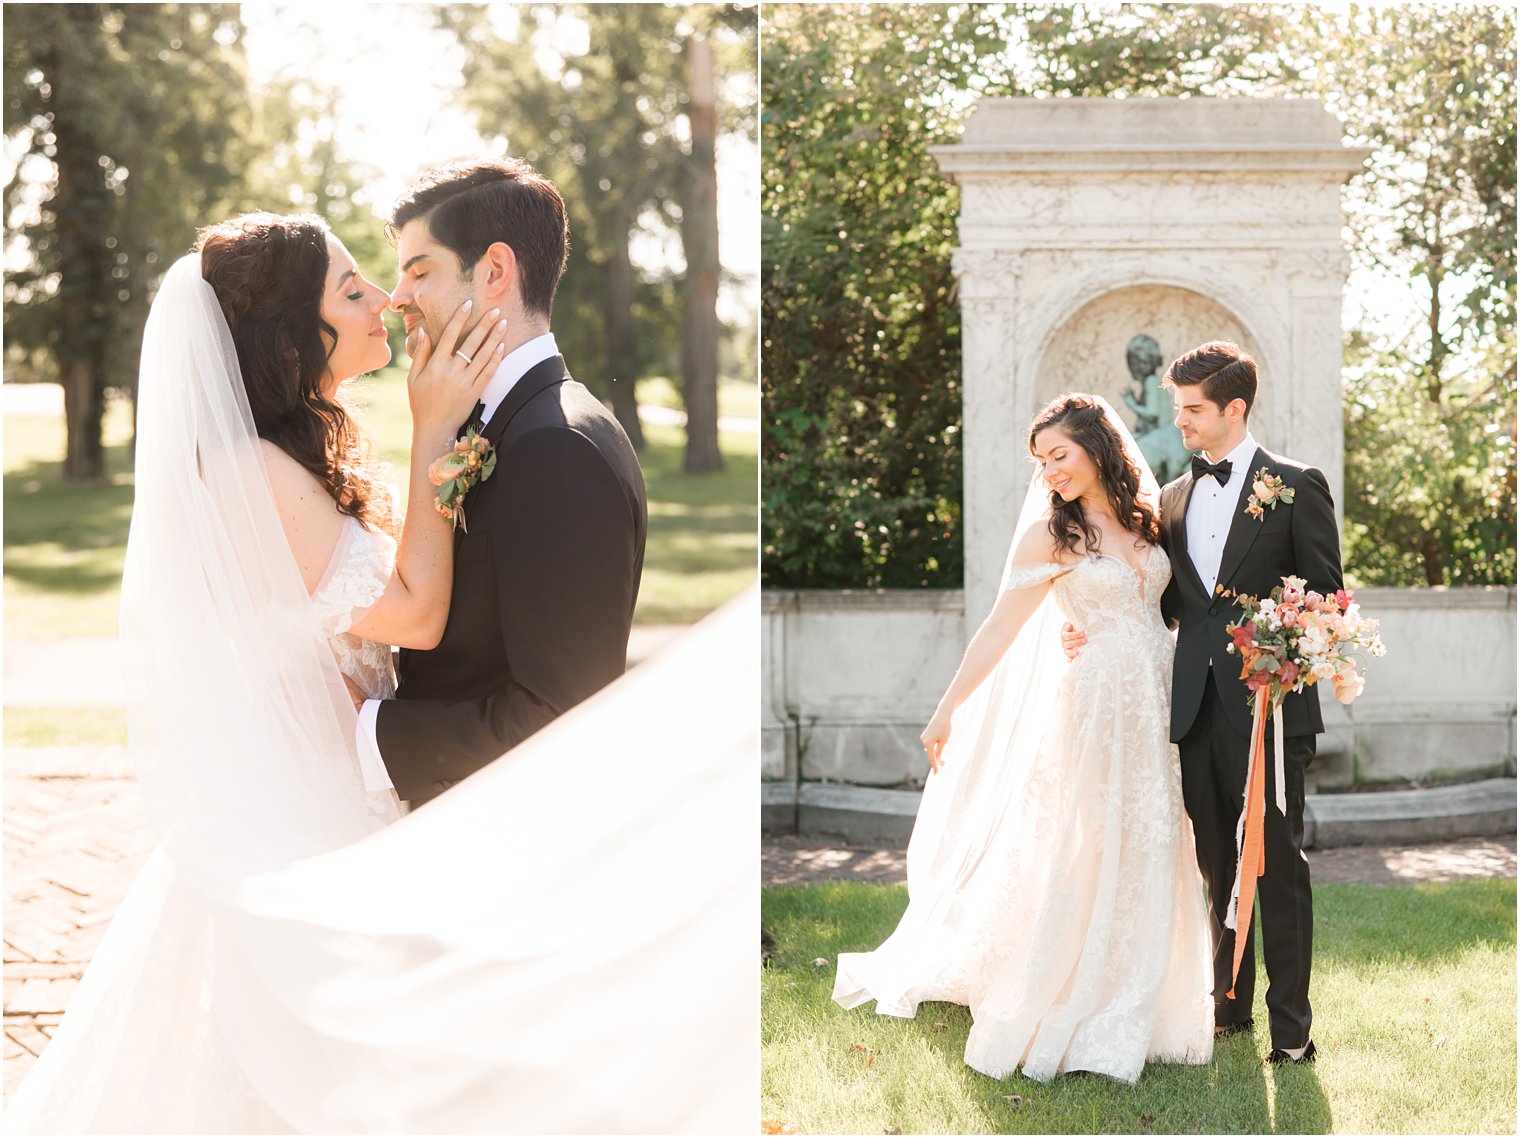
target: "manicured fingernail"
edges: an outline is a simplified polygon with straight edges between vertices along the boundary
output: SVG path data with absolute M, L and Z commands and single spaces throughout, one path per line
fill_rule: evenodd
M 504 318 L 499 320 L 496 326 L 497 330 L 503 330 L 508 326 L 508 321 Z
M 500 308 L 493 308 L 488 314 L 488 319 L 492 319 L 500 315 Z
M 504 355 L 506 350 L 504 344 L 499 344 L 495 352 L 499 355 Z
M 461 309 L 463 311 L 467 311 L 471 309 L 472 305 L 472 300 L 467 300 L 462 304 Z

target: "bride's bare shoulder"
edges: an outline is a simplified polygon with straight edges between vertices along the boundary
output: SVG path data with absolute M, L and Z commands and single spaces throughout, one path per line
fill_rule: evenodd
M 261 439 L 260 444 L 276 507 L 288 542 L 309 591 L 319 584 L 341 536 L 344 516 L 321 481 L 275 443 Z
M 1057 546 L 1055 539 L 1047 527 L 1040 525 L 1029 526 L 1019 538 L 1013 553 L 1013 564 L 1020 565 L 1074 564 L 1076 560 L 1071 557 L 1068 551 Z

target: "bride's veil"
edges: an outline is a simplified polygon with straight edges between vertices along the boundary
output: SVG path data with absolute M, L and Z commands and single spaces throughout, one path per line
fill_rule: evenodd
M 244 876 L 356 840 L 376 827 L 366 810 L 353 739 L 355 712 L 283 532 L 227 323 L 195 253 L 177 260 L 164 279 L 145 327 L 137 405 L 135 499 L 123 577 L 120 641 L 127 666 L 129 736 L 142 794 L 159 841 L 180 870 L 211 898 L 226 898 Z
M 910 906 L 897 930 L 876 955 L 922 946 L 939 959 L 922 961 L 918 968 L 870 968 L 882 982 L 890 976 L 923 976 L 942 966 L 954 946 L 917 935 L 930 930 L 959 928 L 956 907 L 982 858 L 997 841 L 1001 828 L 1018 824 L 1017 801 L 1029 773 L 1042 758 L 1042 743 L 1052 730 L 1057 688 L 1068 666 L 1059 637 L 1064 618 L 1051 592 L 1047 593 L 992 673 L 954 713 L 950 737 L 942 752 L 943 768 L 928 777 L 906 856 Z M 1042 585 L 1069 570 L 1070 566 L 1047 562 L 1024 563 L 1015 559 L 1026 532 L 1049 525 L 1052 495 L 1037 473 L 1032 474 L 1005 562 L 999 591 Z M 1123 444 L 1124 454 L 1140 476 L 1140 498 L 1159 510 L 1159 486 L 1133 437 L 1107 400 L 1094 397 Z M 912 1004 L 911 992 L 877 992 L 878 1009 Z M 836 996 L 849 997 L 850 982 L 842 978 Z

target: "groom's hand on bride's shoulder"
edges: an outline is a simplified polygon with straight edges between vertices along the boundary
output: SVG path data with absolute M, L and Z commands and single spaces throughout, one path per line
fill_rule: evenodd
M 1063 623 L 1061 634 L 1062 646 L 1068 660 L 1076 660 L 1080 650 L 1087 642 L 1084 634 L 1080 631 L 1075 629 L 1071 622 Z

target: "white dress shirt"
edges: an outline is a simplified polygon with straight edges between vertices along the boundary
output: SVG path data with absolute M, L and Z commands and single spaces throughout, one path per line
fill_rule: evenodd
M 481 422 L 488 423 L 515 385 L 532 367 L 559 354 L 553 333 L 544 333 L 518 346 L 504 358 L 483 393 L 481 401 L 484 405 Z M 366 790 L 384 790 L 393 786 L 379 749 L 376 730 L 379 700 L 366 700 L 360 708 L 355 731 L 355 738 Z
M 1248 469 L 1259 445 L 1248 432 L 1244 439 L 1223 458 L 1231 463 L 1231 474 L 1222 486 L 1213 475 L 1206 475 L 1195 482 L 1185 517 L 1188 553 L 1208 593 L 1212 595 L 1217 585 L 1224 547 L 1236 514 L 1243 479 L 1249 478 L 1254 472 Z

